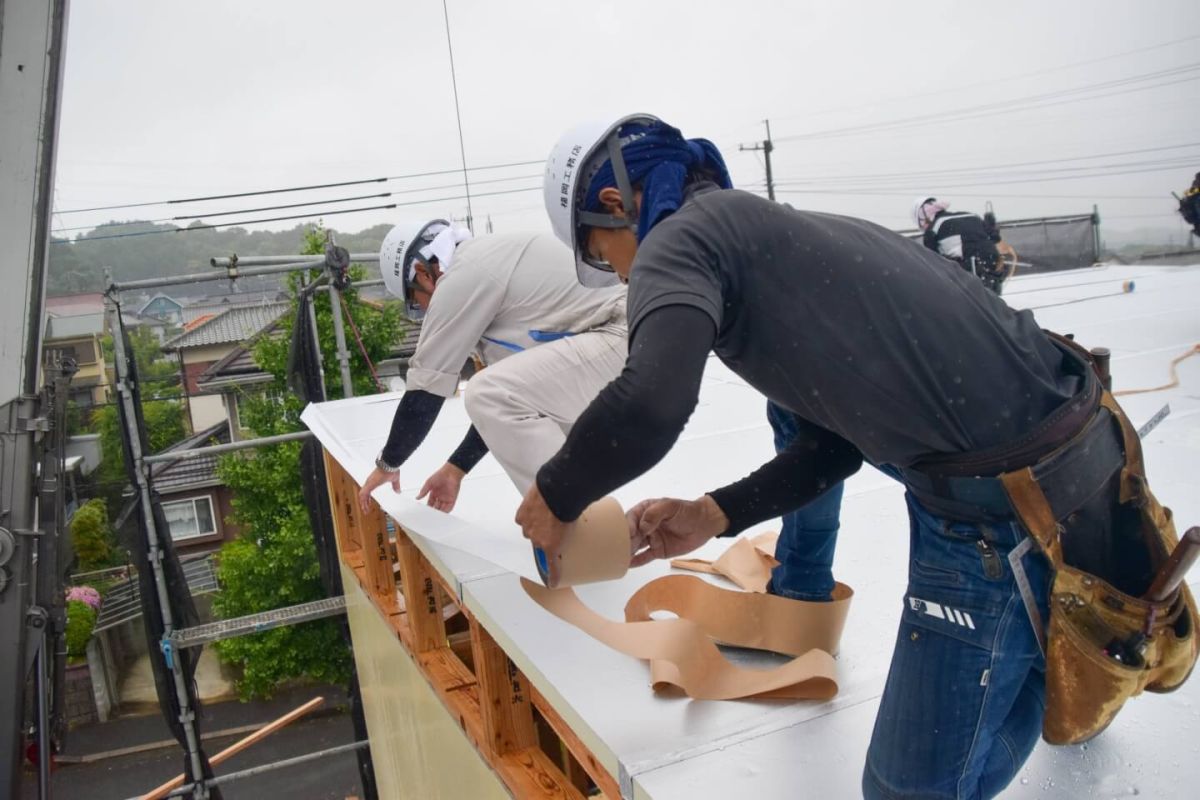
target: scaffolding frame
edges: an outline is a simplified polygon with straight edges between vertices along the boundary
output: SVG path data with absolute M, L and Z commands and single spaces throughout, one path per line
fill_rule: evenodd
M 327 236 L 324 256 L 296 255 L 213 257 L 210 262 L 218 271 L 119 282 L 106 275 L 105 310 L 114 344 L 116 388 L 124 414 L 120 416 L 123 436 L 129 445 L 139 504 L 147 534 L 147 555 L 160 608 L 163 633 L 159 649 L 172 679 L 173 696 L 180 709 L 179 722 L 184 732 L 184 747 L 193 776 L 204 776 L 196 718 L 180 658 L 174 657 L 177 650 L 242 635 L 345 613 L 345 597 L 335 597 L 190 628 L 179 628 L 172 615 L 160 541 L 155 519 L 150 468 L 152 464 L 267 446 L 310 438 L 312 433 L 304 431 L 182 451 L 149 455 L 136 427 L 133 389 L 124 342 L 120 300 L 121 292 L 184 284 L 299 272 L 302 276 L 319 268 L 323 274 L 303 288 L 302 292 L 327 291 L 330 295 L 338 366 L 342 376 L 343 397 L 353 397 L 352 375 L 341 307 L 343 292 L 350 284 L 349 267 L 354 262 L 378 263 L 378 253 L 352 254 L 337 245 L 332 230 Z M 173 796 L 189 795 L 198 800 L 209 798 L 209 789 L 225 782 L 219 778 L 201 778 L 174 792 Z M 320 342 L 315 313 L 310 304 L 308 321 L 314 340 Z M 298 762 L 294 759 L 254 768 L 254 772 Z M 365 741 L 339 749 L 345 751 L 368 745 Z M 370 286 L 383 281 L 362 281 Z

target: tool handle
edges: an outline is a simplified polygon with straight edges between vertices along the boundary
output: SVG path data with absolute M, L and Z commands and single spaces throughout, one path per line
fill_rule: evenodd
M 1200 527 L 1195 526 L 1186 531 L 1170 556 L 1159 569 L 1144 599 L 1157 603 L 1165 602 L 1176 590 L 1183 581 L 1188 571 L 1200 556 Z

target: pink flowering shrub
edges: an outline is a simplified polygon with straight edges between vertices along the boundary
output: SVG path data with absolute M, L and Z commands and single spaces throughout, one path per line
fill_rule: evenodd
M 88 586 L 77 586 L 68 588 L 66 595 L 66 601 L 77 601 L 82 602 L 90 606 L 93 610 L 98 611 L 101 604 L 101 597 L 99 593 L 95 588 Z

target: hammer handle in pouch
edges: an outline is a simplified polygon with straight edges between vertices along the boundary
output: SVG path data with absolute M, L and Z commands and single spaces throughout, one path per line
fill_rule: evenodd
M 1166 562 L 1160 567 L 1150 588 L 1144 596 L 1146 600 L 1159 603 L 1164 602 L 1172 595 L 1183 581 L 1186 574 L 1200 556 L 1200 527 L 1194 526 L 1184 533 L 1180 541 Z

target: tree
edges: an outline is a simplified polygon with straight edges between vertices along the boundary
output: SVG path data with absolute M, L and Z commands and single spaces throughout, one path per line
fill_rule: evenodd
M 241 538 L 222 547 L 218 574 L 223 590 L 214 598 L 214 611 L 225 619 L 315 600 L 324 596 L 308 514 L 298 480 L 300 443 L 287 443 L 226 456 L 219 461 L 218 474 L 234 492 L 234 520 L 243 528 Z M 321 681 L 343 681 L 348 675 L 349 657 L 334 621 L 322 620 L 218 642 L 217 650 L 222 659 L 243 668 L 238 691 L 245 697 L 269 695 L 281 681 L 302 676 Z M 254 347 L 255 362 L 274 379 L 268 390 L 239 398 L 242 423 L 260 437 L 302 430 L 300 401 L 287 389 L 285 377 L 289 337 L 298 307 L 296 300 L 299 280 L 291 279 L 292 307 L 279 324 L 280 336 L 263 336 Z M 385 357 L 404 330 L 399 306 L 378 308 L 361 302 L 352 287 L 344 293 L 348 311 L 357 326 L 372 363 Z M 341 379 L 336 358 L 329 293 L 317 294 L 316 314 L 327 388 L 331 397 L 341 396 Z M 355 394 L 376 392 L 368 365 L 352 343 L 351 370 Z M 318 226 L 305 233 L 303 253 L 322 253 L 326 234 Z M 362 268 L 352 268 L 352 278 L 363 278 Z M 353 333 L 347 329 L 347 338 L 353 343 Z
M 123 491 L 128 482 L 124 459 L 121 430 L 116 406 L 109 404 L 94 412 L 93 423 L 96 432 L 100 434 L 101 461 L 93 477 L 98 493 L 106 502 L 110 518 L 115 517 L 121 511 Z M 176 400 L 143 401 L 142 408 L 147 432 L 148 446 L 151 453 L 159 452 L 186 438 L 182 405 Z
M 83 571 L 89 571 L 111 566 L 114 554 L 114 545 L 113 536 L 109 523 L 109 516 L 104 501 L 95 497 L 77 509 L 69 523 L 72 545 L 78 560 L 78 568 Z

